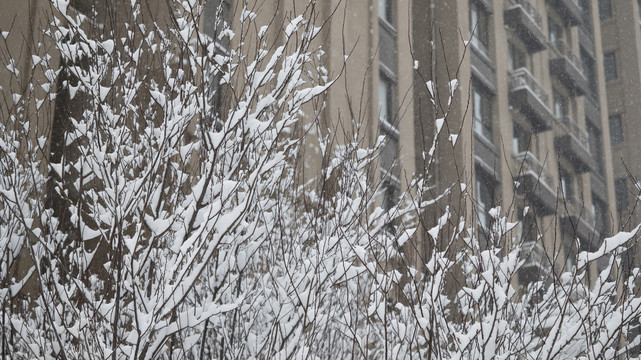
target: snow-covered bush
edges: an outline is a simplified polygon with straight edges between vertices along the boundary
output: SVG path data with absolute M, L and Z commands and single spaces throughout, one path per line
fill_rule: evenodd
M 277 30 L 257 22 L 261 16 L 242 8 L 233 31 L 219 19 L 213 39 L 199 32 L 200 1 L 176 2 L 159 14 L 137 2 L 120 2 L 114 16 L 129 25 L 111 28 L 68 6 L 69 1 L 52 1 L 47 27 L 42 29 L 43 47 L 31 56 L 31 68 L 20 68 L 12 58 L 3 63 L 22 92 L 5 89 L 0 130 L 0 227 L 2 324 L 2 355 L 17 358 L 113 359 L 188 358 L 367 358 L 612 358 L 635 345 L 628 334 L 640 315 L 634 279 L 617 279 L 622 248 L 635 240 L 636 231 L 607 239 L 598 253 L 579 253 L 578 271 L 560 274 L 552 272 L 526 288 L 518 288 L 517 275 L 524 262 L 518 237 L 507 247 L 481 247 L 472 230 L 473 221 L 454 219 L 447 209 L 432 229 L 421 220 L 426 211 L 435 211 L 427 177 L 414 180 L 389 211 L 380 207 L 382 186 L 371 174 L 377 171 L 379 147 L 364 147 L 359 129 L 341 139 L 325 137 L 317 118 L 334 80 L 322 66 L 322 51 L 315 41 L 321 30 L 313 20 L 315 1 Z M 300 179 L 300 153 L 315 143 L 324 166 L 318 178 Z M 495 208 L 494 238 L 513 238 L 512 225 Z M 586 280 L 591 263 L 607 256 L 610 265 L 593 281 Z M 431 254 L 426 260 L 411 255 L 416 241 L 426 241 Z M 435 142 L 425 151 L 432 156 Z M 457 86 L 450 82 L 450 97 Z

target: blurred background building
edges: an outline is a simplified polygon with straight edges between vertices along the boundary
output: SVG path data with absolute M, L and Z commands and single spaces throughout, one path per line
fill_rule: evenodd
M 635 183 L 641 176 L 641 118 L 641 9 L 638 1 L 584 0 L 323 0 L 316 4 L 317 21 L 331 17 L 320 38 L 326 53 L 324 63 L 330 75 L 341 75 L 329 94 L 321 116 L 328 131 L 338 132 L 343 124 L 366 123 L 366 144 L 374 144 L 381 134 L 385 139 L 378 173 L 372 176 L 385 184 L 384 206 L 390 207 L 415 174 L 428 177 L 435 197 L 451 187 L 450 192 L 425 219 L 432 224 L 448 205 L 455 215 L 472 219 L 482 243 L 503 241 L 492 236 L 494 222 L 489 210 L 498 206 L 511 220 L 522 220 L 516 239 L 526 241 L 529 252 L 521 281 L 528 282 L 540 271 L 549 271 L 543 263 L 549 253 L 559 271 L 573 267 L 576 252 L 598 248 L 605 237 L 623 228 L 628 229 L 641 222 L 641 212 L 636 210 L 639 190 Z M 1 0 L 7 10 L 0 15 L 0 30 L 13 32 L 5 41 L 19 67 L 28 68 L 34 51 L 39 33 L 38 29 L 46 25 L 52 10 L 46 0 L 17 1 Z M 222 16 L 233 24 L 245 4 L 230 0 L 204 0 L 203 29 L 207 32 L 217 31 L 215 17 Z M 247 3 L 260 19 L 277 18 L 276 25 L 302 11 L 303 0 Z M 118 28 L 111 17 L 118 2 L 75 0 L 70 5 L 88 15 L 94 9 L 105 16 L 100 22 Z M 22 91 L 23 84 L 16 83 L 8 72 L 1 71 L 0 82 L 5 98 L 0 114 L 8 114 L 7 93 Z M 55 133 L 56 114 L 70 111 L 60 98 L 40 121 L 47 121 L 48 137 Z M 313 173 L 320 161 L 311 154 L 304 170 Z M 432 159 L 426 155 L 432 146 L 437 126 L 441 129 Z M 418 243 L 416 256 L 427 256 L 430 249 Z M 458 80 L 456 91 L 450 100 L 452 80 Z M 53 66 L 58 63 L 55 54 L 50 54 Z M 167 14 L 161 8 L 150 13 Z M 48 149 L 52 156 L 59 150 Z M 3 64 L 10 58 L 4 53 Z

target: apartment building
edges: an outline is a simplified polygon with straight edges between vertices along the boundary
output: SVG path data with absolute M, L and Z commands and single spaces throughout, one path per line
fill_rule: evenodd
M 424 78 L 435 79 L 441 86 L 440 93 L 447 93 L 446 80 L 455 76 L 461 81 L 448 115 L 450 128 L 461 129 L 456 150 L 446 146 L 446 137 L 441 142 L 441 159 L 455 158 L 456 168 L 448 161 L 440 161 L 437 181 L 443 186 L 465 179 L 474 196 L 465 214 L 475 217 L 480 238 L 493 242 L 499 240 L 491 238 L 492 219 L 488 211 L 498 205 L 509 218 L 522 221 L 518 234 L 530 252 L 523 273 L 523 282 L 538 275 L 533 270 L 547 271 L 540 261 L 548 255 L 554 258 L 556 270 L 571 269 L 577 251 L 595 249 L 602 238 L 618 229 L 611 144 L 612 129 L 610 93 L 606 93 L 606 81 L 609 75 L 608 56 L 602 56 L 612 45 L 601 32 L 599 2 L 587 0 L 455 0 L 432 2 L 433 14 L 418 12 L 419 4 L 414 7 L 414 49 L 419 49 L 419 63 L 431 63 L 431 67 L 418 68 Z M 421 98 L 414 106 L 421 107 L 427 101 L 425 92 L 415 91 Z M 419 115 L 415 120 L 417 125 L 425 121 Z M 427 110 L 414 111 L 425 116 Z M 639 34 L 638 19 L 634 30 Z M 424 85 L 417 80 L 417 89 Z M 629 63 L 638 67 L 639 61 Z
M 468 186 L 454 186 L 441 205 L 448 205 L 455 214 L 473 220 L 483 242 L 497 242 L 491 235 L 493 220 L 488 211 L 498 205 L 511 220 L 523 220 L 517 236 L 527 241 L 530 257 L 523 272 L 534 277 L 532 269 L 547 271 L 541 263 L 545 253 L 553 255 L 559 270 L 572 267 L 575 252 L 598 247 L 600 239 L 619 228 L 618 216 L 634 206 L 630 180 L 626 175 L 624 162 L 633 174 L 641 173 L 641 166 L 633 162 L 636 133 L 632 115 L 639 114 L 641 73 L 640 46 L 625 46 L 626 34 L 633 33 L 636 44 L 641 44 L 639 3 L 590 0 L 411 0 L 348 1 L 330 0 L 317 3 L 317 18 L 334 17 L 323 30 L 324 63 L 330 75 L 343 74 L 328 94 L 322 116 L 326 129 L 339 129 L 338 124 L 356 121 L 366 124 L 366 144 L 374 144 L 381 134 L 385 139 L 377 180 L 385 183 L 384 205 L 389 206 L 406 187 L 409 174 L 430 177 L 435 196 L 459 182 Z M 257 16 L 278 19 L 280 24 L 299 9 L 296 2 L 263 2 Z M 445 130 L 441 132 L 433 162 L 422 155 L 432 144 L 436 120 L 446 115 Z M 220 0 L 205 1 L 204 31 L 215 31 L 215 18 Z M 223 0 L 222 15 L 234 19 L 242 11 L 240 2 Z M 304 171 L 316 174 L 322 159 L 310 152 Z M 452 78 L 459 81 L 451 103 L 448 96 Z M 77 1 L 72 4 L 82 11 L 91 2 Z M 0 85 L 7 89 L 14 85 L 0 75 Z M 25 4 L 15 12 L 26 14 L 34 9 Z M 10 24 L 14 19 L 6 12 L 1 25 Z M 435 220 L 441 211 L 426 214 L 427 220 Z M 33 29 L 20 30 L 27 34 L 40 25 L 32 23 Z M 431 89 L 425 84 L 430 79 L 436 85 Z M 430 250 L 419 246 L 419 253 Z
M 615 196 L 614 201 L 621 229 L 632 229 L 641 222 L 641 212 L 639 212 L 639 197 L 641 189 L 638 184 L 641 174 L 641 163 L 639 159 L 641 148 L 638 140 L 640 132 L 641 116 L 641 52 L 641 3 L 637 1 L 623 1 L 601 0 L 598 2 L 603 46 L 604 79 L 606 84 L 607 104 L 613 167 Z M 637 246 L 628 252 L 628 264 L 639 264 L 639 247 Z

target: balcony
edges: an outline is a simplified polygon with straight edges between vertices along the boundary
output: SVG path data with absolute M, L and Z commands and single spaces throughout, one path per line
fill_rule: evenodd
M 543 247 L 539 241 L 527 241 L 523 243 L 521 250 L 521 256 L 525 257 L 525 261 L 521 268 L 537 268 L 538 270 L 545 271 L 549 270 L 550 261 Z
M 564 20 L 566 24 L 573 26 L 578 25 L 582 23 L 582 10 L 577 0 L 548 0 L 548 2 L 554 6 Z
M 550 269 L 551 260 L 545 251 L 540 241 L 527 241 L 522 244 L 520 255 L 524 261 L 523 265 L 519 268 L 519 282 L 523 287 L 532 282 L 541 280 L 541 277 L 549 273 Z
M 536 133 L 552 129 L 554 122 L 554 117 L 548 107 L 548 95 L 544 89 L 529 72 L 526 68 L 520 68 L 510 73 L 510 90 L 509 99 L 510 105 L 519 109 L 530 122 L 532 126 L 532 130 Z
M 544 216 L 553 214 L 556 209 L 556 192 L 551 186 L 554 182 L 552 176 L 531 152 L 527 151 L 513 155 L 513 157 L 518 174 L 516 178 L 518 184 L 517 188 L 517 192 L 524 195 L 535 207 L 539 215 Z
M 593 213 L 584 205 L 582 200 L 572 196 L 560 200 L 559 206 L 560 212 L 560 220 L 563 231 L 575 238 L 579 238 L 582 250 L 594 251 L 598 242 L 599 236 L 598 232 L 595 228 L 595 219 Z
M 542 17 L 536 10 L 529 0 L 505 0 L 504 21 L 506 25 L 516 31 L 528 48 L 531 53 L 540 51 L 546 49 L 546 37 L 542 25 Z
M 591 171 L 593 167 L 593 159 L 587 144 L 588 144 L 588 139 L 587 132 L 581 128 L 579 126 L 573 119 L 568 116 L 564 116 L 561 120 L 559 124 L 561 132 L 557 135 L 555 140 L 556 146 L 560 153 L 568 159 L 573 165 L 576 172 L 583 173 Z
M 586 94 L 589 90 L 589 85 L 587 80 L 583 73 L 580 59 L 576 55 L 564 40 L 558 40 L 552 43 L 552 47 L 550 61 L 550 72 L 561 80 L 566 86 L 569 89 L 579 96 Z

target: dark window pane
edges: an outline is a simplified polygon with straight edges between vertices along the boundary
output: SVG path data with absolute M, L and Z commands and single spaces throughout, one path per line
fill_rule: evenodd
M 379 119 L 383 120 L 389 123 L 394 123 L 394 106 L 395 101 L 394 92 L 394 87 L 392 81 L 388 77 L 381 73 L 379 78 L 378 93 L 378 99 Z
M 492 102 L 491 95 L 486 92 L 481 86 L 475 83 L 473 86 L 473 99 L 472 105 L 474 130 L 490 141 L 492 141 Z
M 565 199 L 571 199 L 573 196 L 574 191 L 573 188 L 573 180 L 571 174 L 563 169 L 559 169 L 560 183 L 562 195 L 563 195 Z
M 615 179 L 615 192 L 616 204 L 617 210 L 628 210 L 628 198 L 626 180 L 625 178 Z
M 611 13 L 611 1 L 609 0 L 599 0 L 598 4 L 599 6 L 599 14 L 600 20 L 603 20 L 611 18 L 612 14 Z
M 472 1 L 470 3 L 470 28 L 471 40 L 475 47 L 485 53 L 486 53 L 489 45 L 489 16 L 482 7 L 480 7 L 476 2 Z
M 600 173 L 603 173 L 604 167 L 604 160 L 602 140 L 601 134 L 599 130 L 593 126 L 589 125 L 587 131 L 589 139 L 589 148 L 592 155 L 595 160 L 596 169 L 595 170 Z
M 509 61 L 508 65 L 510 70 L 513 70 L 526 67 L 526 57 L 523 51 L 519 50 L 513 43 L 508 43 L 508 49 Z
M 617 69 L 616 56 L 614 52 L 604 54 L 603 60 L 604 64 L 605 80 L 608 81 L 616 80 L 618 76 Z
M 590 93 L 588 94 L 591 98 L 595 99 L 597 98 L 598 88 L 597 77 L 595 69 L 595 63 L 593 59 L 583 51 L 581 51 L 581 59 L 583 70 L 585 76 L 588 80 L 590 89 Z
M 584 26 L 591 32 L 592 30 L 592 24 L 590 0 L 580 0 L 579 5 L 581 6 Z
M 559 119 L 563 120 L 568 114 L 568 109 L 567 98 L 557 91 L 553 90 L 554 111 L 554 115 Z
M 624 140 L 622 125 L 621 116 L 617 114 L 618 115 L 613 115 L 609 117 L 609 123 L 610 135 L 611 145 L 616 145 L 622 143 Z
M 518 154 L 529 150 L 529 136 L 517 123 L 513 123 L 513 149 L 514 153 Z
M 609 226 L 609 216 L 606 204 L 601 201 L 597 200 L 597 196 L 593 194 L 592 199 L 593 197 L 593 211 L 595 220 L 595 229 L 599 231 L 601 237 L 607 236 L 609 232 L 608 228 Z
M 550 42 L 554 44 L 554 43 L 563 38 L 562 35 L 563 35 L 561 26 L 550 18 L 548 18 L 548 26 L 549 38 Z
M 494 185 L 493 181 L 477 170 L 476 181 L 476 186 L 477 216 L 479 224 L 484 230 L 488 230 L 491 222 L 491 218 L 488 211 L 493 207 L 494 191 Z

